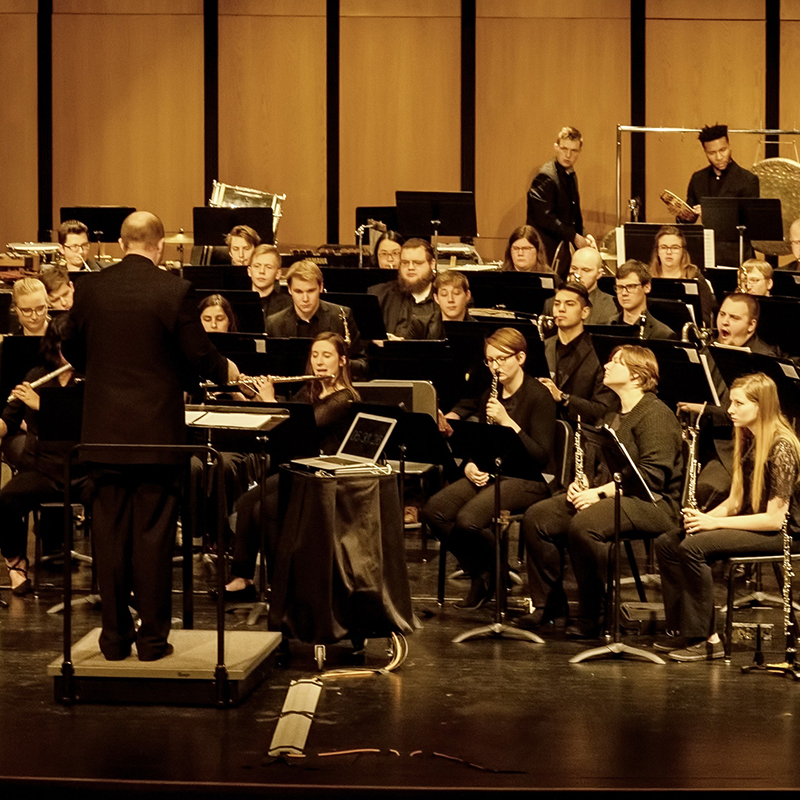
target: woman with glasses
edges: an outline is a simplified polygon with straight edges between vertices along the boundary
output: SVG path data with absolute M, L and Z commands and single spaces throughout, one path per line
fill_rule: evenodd
M 477 413 L 478 422 L 489 422 L 515 430 L 530 457 L 535 470 L 546 470 L 552 452 L 556 413 L 556 405 L 549 391 L 537 380 L 524 371 L 527 347 L 525 337 L 515 328 L 501 328 L 485 340 L 485 362 L 497 380 L 495 390 L 487 389 L 478 401 L 462 401 L 452 411 L 463 419 Z M 423 512 L 427 524 L 447 548 L 454 553 L 472 581 L 468 596 L 457 606 L 461 608 L 479 608 L 490 599 L 494 590 L 493 581 L 494 533 L 492 523 L 494 511 L 494 488 L 492 476 L 471 462 L 464 465 L 464 477 L 437 493 L 427 504 Z M 549 491 L 544 481 L 522 477 L 503 477 L 501 484 L 501 508 L 516 513 L 547 496 Z
M 546 261 L 545 247 L 537 230 L 530 225 L 523 225 L 514 230 L 509 238 L 503 262 L 502 271 L 511 271 L 549 273 L 554 273 Z
M 684 235 L 676 226 L 663 226 L 656 235 L 650 265 L 651 277 L 687 280 L 697 280 L 702 314 L 702 325 L 708 327 L 712 325 L 716 306 L 712 291 L 698 267 L 691 263 Z
M 47 329 L 49 323 L 47 290 L 44 284 L 38 278 L 22 278 L 14 282 L 12 293 L 13 304 L 24 336 L 43 336 Z

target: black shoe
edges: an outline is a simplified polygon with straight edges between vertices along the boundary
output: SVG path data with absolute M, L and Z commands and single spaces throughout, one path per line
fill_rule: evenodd
M 173 644 L 167 643 L 163 649 L 163 650 L 152 653 L 138 654 L 138 660 L 147 662 L 156 661 L 168 656 L 174 652 Z
M 576 620 L 567 627 L 565 633 L 568 638 L 578 640 L 590 640 L 599 639 L 601 632 L 601 628 L 599 624 L 590 622 L 583 620 Z
M 700 640 L 684 648 L 671 651 L 668 656 L 669 659 L 680 662 L 693 662 L 720 659 L 724 657 L 724 649 L 722 641 L 711 643 L 705 640 Z
M 655 651 L 662 652 L 670 652 L 679 649 L 686 648 L 691 642 L 688 638 L 674 632 L 667 632 L 665 635 L 656 637 L 653 642 L 652 646 Z
M 472 579 L 472 584 L 470 590 L 464 599 L 455 603 L 455 607 L 461 609 L 470 609 L 472 610 L 480 608 L 484 605 L 491 599 L 493 593 L 488 575 L 481 575 Z
M 537 607 L 532 613 L 519 616 L 512 620 L 517 626 L 529 630 L 537 630 L 552 623 L 552 619 L 545 619 L 545 609 L 542 607 Z

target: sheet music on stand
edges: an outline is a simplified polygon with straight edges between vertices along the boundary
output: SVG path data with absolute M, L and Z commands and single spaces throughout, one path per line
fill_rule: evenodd
M 285 420 L 289 418 L 289 411 L 282 408 L 266 410 L 262 408 L 246 408 L 239 406 L 219 406 L 187 405 L 185 411 L 185 419 L 187 427 L 222 429 L 264 431 L 272 429 Z

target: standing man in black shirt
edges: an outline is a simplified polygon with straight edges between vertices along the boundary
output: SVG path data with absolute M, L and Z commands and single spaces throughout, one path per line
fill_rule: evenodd
M 603 382 L 604 371 L 596 355 L 590 334 L 584 330 L 584 322 L 592 309 L 586 288 L 578 282 L 568 282 L 559 289 L 554 298 L 553 311 L 557 333 L 545 341 L 544 347 L 551 378 L 539 378 L 557 403 L 559 417 L 575 422 L 580 415 L 582 422 L 593 424 L 611 410 L 618 408 L 616 396 Z
M 726 125 L 705 126 L 700 132 L 698 138 L 703 147 L 709 166 L 692 174 L 687 191 L 687 204 L 692 207 L 693 214 L 686 212 L 679 218 L 685 221 L 694 222 L 701 214 L 701 199 L 707 197 L 728 197 L 755 198 L 759 197 L 759 179 L 755 174 L 739 166 L 733 159 Z M 738 243 L 721 242 L 716 245 L 717 263 L 732 266 L 739 266 Z M 752 249 L 748 240 L 745 249 L 745 258 L 752 258 Z
M 569 245 L 579 248 L 592 244 L 591 237 L 585 237 L 577 181 L 574 168 L 582 149 L 582 135 L 575 127 L 565 126 L 559 132 L 554 146 L 555 158 L 543 165 L 533 180 L 527 196 L 527 224 L 533 226 L 540 234 L 544 242 L 548 261 L 555 271 L 564 277 L 569 263 Z M 558 264 L 554 262 L 556 250 L 563 241 Z M 563 265 L 563 270 L 559 269 L 559 265 Z

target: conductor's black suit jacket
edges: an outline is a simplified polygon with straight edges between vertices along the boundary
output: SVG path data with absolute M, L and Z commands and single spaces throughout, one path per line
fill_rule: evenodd
M 82 437 L 83 443 L 168 444 L 186 444 L 183 392 L 190 378 L 199 375 L 220 383 L 227 382 L 227 361 L 212 345 L 201 325 L 195 297 L 189 282 L 161 270 L 148 258 L 129 254 L 124 259 L 78 285 L 62 347 L 66 359 L 86 377 Z M 151 463 L 174 463 L 183 459 L 172 455 L 113 450 L 106 455 L 91 454 L 91 461 L 118 464 Z

